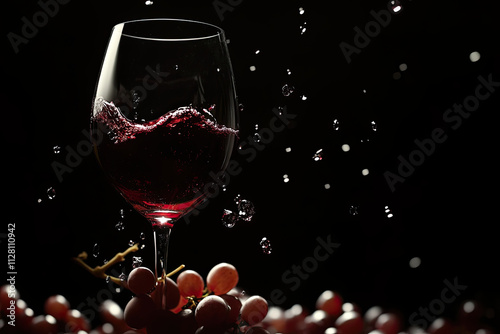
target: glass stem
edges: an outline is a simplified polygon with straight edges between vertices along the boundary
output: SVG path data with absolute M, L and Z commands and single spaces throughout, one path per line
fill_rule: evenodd
M 167 273 L 167 263 L 168 249 L 171 230 L 171 227 L 163 225 L 157 225 L 153 227 L 155 243 L 155 274 L 157 278 L 164 278 Z

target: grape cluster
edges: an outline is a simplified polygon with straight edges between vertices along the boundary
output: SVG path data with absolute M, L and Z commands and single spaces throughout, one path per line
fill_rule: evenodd
M 260 325 L 271 333 L 290 334 L 494 334 L 493 326 L 489 325 L 487 308 L 483 307 L 480 302 L 473 300 L 463 301 L 455 317 L 451 318 L 443 317 L 434 317 L 426 328 L 408 325 L 400 311 L 384 309 L 380 306 L 372 306 L 363 312 L 360 307 L 353 303 L 345 302 L 339 293 L 331 290 L 326 290 L 317 298 L 314 312 L 309 312 L 299 304 L 294 305 L 286 310 L 276 306 L 270 306 L 268 314 Z
M 191 334 L 256 333 L 268 333 L 262 328 L 254 327 L 267 316 L 268 305 L 265 299 L 257 295 L 244 299 L 236 288 L 239 278 L 236 268 L 228 263 L 220 263 L 213 267 L 206 277 L 206 284 L 203 277 L 197 272 L 193 270 L 186 270 L 181 272 L 175 281 L 168 276 L 157 280 L 152 271 L 144 267 L 138 267 L 131 271 L 127 280 L 127 286 L 135 295 L 127 304 L 124 310 L 124 320 L 131 329 L 127 334 L 140 333 L 155 334 L 174 333 Z

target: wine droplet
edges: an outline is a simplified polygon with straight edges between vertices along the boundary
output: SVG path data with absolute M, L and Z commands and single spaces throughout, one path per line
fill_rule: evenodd
M 282 88 L 282 94 L 285 96 L 289 96 L 293 93 L 295 88 L 294 87 L 287 84 L 285 84 Z
M 254 204 L 250 201 L 243 199 L 238 204 L 238 214 L 241 219 L 245 221 L 251 221 L 255 213 L 255 208 Z
M 134 246 L 135 242 L 133 240 L 129 240 L 128 245 L 130 246 Z
M 56 194 L 56 192 L 54 188 L 53 187 L 49 187 L 47 190 L 47 194 L 48 198 L 52 200 L 53 199 L 55 198 Z
M 124 230 L 124 223 L 121 221 L 119 221 L 116 225 L 115 223 L 115 227 L 117 231 L 121 231 Z
M 340 121 L 339 123 L 338 119 L 334 119 L 333 124 L 333 129 L 336 131 L 340 130 L 339 129 Z
M 323 159 L 323 151 L 324 150 L 320 149 L 314 154 L 313 159 L 315 161 L 319 161 Z
M 349 209 L 349 213 L 354 216 L 359 214 L 359 207 L 356 205 L 351 205 Z
M 235 226 L 238 219 L 238 217 L 233 211 L 226 209 L 225 208 L 222 217 L 222 222 L 225 227 L 230 228 L 231 228 Z
M 93 247 L 92 255 L 95 257 L 99 257 L 98 256 L 100 253 L 100 248 L 98 244 L 96 242 Z
M 132 260 L 132 267 L 135 268 L 140 267 L 142 265 L 143 261 L 142 257 L 133 257 Z
M 144 232 L 141 232 L 140 234 L 140 238 L 141 240 L 145 240 L 146 238 L 146 236 Z
M 265 237 L 260 241 L 260 245 L 264 254 L 271 254 L 272 250 L 272 248 L 270 240 Z

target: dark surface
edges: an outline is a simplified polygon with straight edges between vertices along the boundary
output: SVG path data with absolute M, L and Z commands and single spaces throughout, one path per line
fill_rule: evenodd
M 137 214 L 129 211 L 129 207 L 106 182 L 93 156 L 85 156 L 60 181 L 52 167 L 54 160 L 64 165 L 69 149 L 84 148 L 93 90 L 112 25 L 135 18 L 168 17 L 200 20 L 219 25 L 226 31 L 235 74 L 239 102 L 245 106 L 240 115 L 240 131 L 243 148 L 249 148 L 248 137 L 253 135 L 256 123 L 263 130 L 274 119 L 273 108 L 286 106 L 289 115 L 296 115 L 282 132 L 278 132 L 253 155 L 239 151 L 232 156 L 242 170 L 189 224 L 181 222 L 173 229 L 169 263 L 171 269 L 182 263 L 204 275 L 219 261 L 232 262 L 240 271 L 240 286 L 252 294 L 259 294 L 269 299 L 272 290 L 281 289 L 286 300 L 281 306 L 288 307 L 298 302 L 312 309 L 317 296 L 325 289 L 339 290 L 345 300 L 359 304 L 364 309 L 376 304 L 402 311 L 405 318 L 441 295 L 446 280 L 467 286 L 453 303 L 447 304 L 443 314 L 452 314 L 467 298 L 479 298 L 499 312 L 497 211 L 498 187 L 498 118 L 500 86 L 454 129 L 442 118 L 448 109 L 474 95 L 480 76 L 500 82 L 499 20 L 492 1 L 403 1 L 403 7 L 348 64 L 339 46 L 342 42 L 354 45 L 355 27 L 362 29 L 374 19 L 370 12 L 385 9 L 387 1 L 343 1 L 334 5 L 293 1 L 242 1 L 220 19 L 211 1 L 155 2 L 149 7 L 142 1 L 73 1 L 63 5 L 16 54 L 6 35 L 10 32 L 21 34 L 22 17 L 31 18 L 41 7 L 34 1 L 5 2 L 2 36 L 2 141 L 4 173 L 2 234 L 10 223 L 16 223 L 17 289 L 36 313 L 41 313 L 43 300 L 52 294 L 64 294 L 75 308 L 92 309 L 87 298 L 104 298 L 107 284 L 94 278 L 70 261 L 81 251 L 92 253 L 93 244 L 99 243 L 101 253 L 89 262 L 95 265 L 126 249 L 130 238 L 138 242 L 140 232 L 147 233 L 146 247 L 138 254 L 150 261 L 153 249 L 150 226 Z M 418 150 L 415 140 L 429 140 L 434 129 L 441 129 L 447 139 L 391 191 L 383 173 L 398 173 L 399 155 L 407 159 Z M 233 198 L 238 194 L 256 204 L 256 215 L 252 221 L 227 230 L 220 222 L 223 208 L 234 209 Z M 304 278 L 286 272 L 314 255 L 318 237 L 341 245 Z M 269 256 L 261 252 L 259 242 L 263 236 L 271 240 L 273 251 Z M 114 229 L 123 208 L 125 213 L 123 232 Z M 280 92 L 284 83 L 296 87 L 288 98 Z M 412 257 L 420 257 L 423 264 L 413 270 L 408 264 Z M 471 62 L 468 55 L 475 50 L 482 54 L 479 62 Z M 404 62 L 408 67 L 397 80 L 392 76 Z M 129 296 L 125 293 L 112 296 L 124 305 Z M 321 148 L 324 159 L 315 162 L 311 157 Z M 57 194 L 51 201 L 45 192 L 52 186 Z M 333 130 L 333 119 L 340 121 L 339 131 Z M 358 215 L 351 215 L 350 206 L 358 206 Z M 350 152 L 341 151 L 342 144 L 350 144 Z M 52 152 L 55 145 L 62 147 L 59 155 Z M 301 36 L 300 27 L 305 21 L 307 29 Z M 385 206 L 395 215 L 387 219 Z M 365 167 L 371 172 L 366 177 L 360 173 Z M 283 174 L 289 175 L 290 182 L 283 182 Z M 377 131 L 371 129 L 371 122 L 376 121 Z M 294 284 L 285 278 L 294 276 Z

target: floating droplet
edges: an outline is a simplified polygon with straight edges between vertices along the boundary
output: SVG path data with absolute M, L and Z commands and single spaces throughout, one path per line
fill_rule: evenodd
M 333 124 L 333 129 L 337 131 L 339 130 L 340 121 L 339 123 L 338 119 L 334 119 Z
M 401 71 L 406 71 L 407 69 L 407 64 L 403 63 L 399 65 L 400 72 Z
M 261 140 L 261 135 L 259 133 L 255 133 L 253 136 L 253 138 L 254 142 L 259 143 Z
M 385 213 L 387 214 L 387 218 L 392 218 L 394 216 L 392 212 L 388 206 L 385 206 Z
M 303 15 L 305 11 L 301 6 L 299 9 L 299 14 L 302 15 Z
M 302 102 L 303 101 L 307 100 L 307 96 L 303 95 L 301 97 Z
M 47 190 L 47 195 L 49 199 L 54 199 L 56 195 L 56 192 L 54 188 L 53 187 L 49 187 Z
M 125 273 L 122 273 L 117 277 L 123 282 L 127 280 L 127 275 Z
M 146 0 L 148 1 L 145 1 L 145 5 L 148 6 L 152 5 L 153 3 L 154 2 L 150 0 Z
M 285 96 L 290 96 L 293 92 L 295 88 L 294 87 L 287 84 L 285 84 L 282 88 L 282 94 Z
M 259 54 L 260 52 L 260 50 L 256 50 L 255 53 L 255 54 Z
M 119 221 L 116 225 L 115 223 L 115 227 L 117 231 L 123 231 L 125 227 L 124 228 L 124 223 L 121 221 Z
M 287 147 L 286 149 L 285 147 L 285 151 L 288 153 L 291 152 L 292 148 L 291 150 L 291 147 Z
M 377 131 L 377 125 L 375 121 L 371 121 L 371 127 L 373 131 Z
M 365 176 L 367 176 L 369 174 L 369 170 L 367 169 L 363 169 L 362 171 L 362 175 Z
M 324 187 L 326 189 L 330 189 L 331 188 L 330 184 L 325 184 Z
M 307 27 L 306 29 L 306 23 L 308 22 L 305 22 L 299 27 L 301 35 L 303 35 L 306 31 Z
M 94 257 L 98 257 L 100 253 L 100 248 L 98 244 L 96 244 L 98 243 L 94 244 L 92 254 Z
M 255 208 L 254 204 L 250 201 L 243 199 L 238 204 L 238 214 L 240 218 L 241 219 L 245 221 L 251 221 L 255 213 Z
M 250 66 L 249 68 L 251 72 L 252 70 L 252 72 L 256 70 L 256 66 Z
M 471 53 L 470 52 L 469 58 L 471 62 L 477 62 L 481 57 L 480 53 L 476 51 Z
M 142 265 L 143 261 L 142 257 L 133 257 L 132 260 L 132 267 L 135 268 L 140 267 Z
M 344 152 L 348 152 L 350 150 L 350 146 L 347 144 L 343 144 L 342 147 L 341 147 Z
M 107 283 L 109 283 L 111 280 L 110 276 L 108 275 L 107 274 L 105 281 Z
M 288 69 L 286 70 L 288 75 L 291 75 L 291 71 L 292 70 Z
M 235 196 L 234 201 L 237 205 L 238 204 L 241 202 L 242 198 L 240 194 L 239 194 Z
M 359 214 L 358 209 L 359 211 L 359 207 L 356 205 L 351 205 L 349 209 L 349 213 L 354 216 Z
M 320 149 L 314 154 L 313 159 L 315 161 L 319 161 L 323 159 L 323 151 L 324 150 Z
M 236 215 L 233 211 L 226 209 L 224 209 L 222 217 L 222 222 L 225 227 L 230 228 L 234 227 L 235 226 L 237 221 L 238 221 L 238 215 Z
M 141 240 L 145 240 L 146 236 L 144 232 L 141 232 L 140 234 L 140 238 Z
M 56 145 L 56 146 L 53 147 L 53 153 L 55 154 L 59 154 L 61 150 L 61 147 Z
M 240 112 L 244 111 L 244 105 L 240 103 L 239 106 L 239 110 Z
M 400 1 L 396 0 L 392 0 L 391 2 L 390 0 L 391 10 L 395 13 L 401 12 L 402 8 Z
M 129 240 L 128 245 L 130 246 L 134 246 L 135 242 L 133 240 Z
M 270 240 L 265 237 L 260 241 L 260 245 L 264 254 L 271 254 L 272 250 L 271 244 Z
M 413 257 L 411 260 L 410 258 L 409 265 L 411 268 L 415 268 L 419 267 L 421 263 L 421 259 L 418 257 Z
M 288 183 L 290 180 L 288 174 L 284 174 L 283 177 L 284 180 L 282 180 L 286 183 Z

